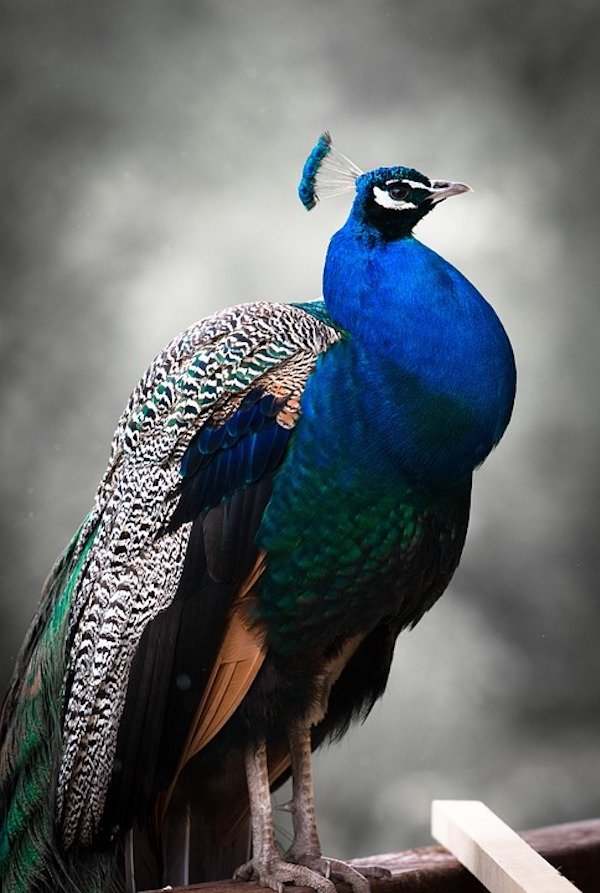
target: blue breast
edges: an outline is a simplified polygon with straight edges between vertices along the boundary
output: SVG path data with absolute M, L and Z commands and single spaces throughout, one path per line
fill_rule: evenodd
M 324 273 L 324 299 L 333 320 L 351 334 L 346 349 L 338 352 L 338 365 L 347 365 L 346 375 L 335 372 L 336 379 L 354 383 L 350 398 L 358 404 L 355 411 L 364 417 L 363 427 L 407 473 L 431 483 L 450 483 L 470 474 L 499 440 L 508 424 L 514 399 L 516 374 L 512 350 L 507 336 L 495 312 L 474 287 L 451 264 L 411 237 L 388 242 L 367 240 L 351 219 L 331 240 Z M 331 364 L 323 364 L 320 387 L 329 388 L 323 377 L 335 374 Z M 356 393 L 356 377 L 361 385 Z

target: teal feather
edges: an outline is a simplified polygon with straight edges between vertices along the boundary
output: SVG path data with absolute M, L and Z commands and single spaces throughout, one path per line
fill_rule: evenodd
M 304 165 L 298 189 L 299 198 L 307 210 L 314 208 L 319 199 L 342 193 L 354 188 L 355 179 L 363 173 L 358 166 L 332 145 L 331 137 L 328 132 L 324 132 L 319 138 L 309 155 Z
M 322 134 L 306 160 L 303 170 L 301 180 L 298 189 L 300 199 L 306 208 L 310 211 L 315 205 L 317 200 L 316 189 L 316 178 L 324 160 L 331 151 L 331 138 L 329 133 L 326 132 Z
M 55 776 L 62 741 L 61 728 L 62 698 L 65 679 L 65 648 L 72 595 L 94 542 L 95 530 L 82 545 L 79 530 L 51 573 L 45 586 L 38 614 L 20 655 L 14 683 L 6 698 L 1 721 L 3 744 L 0 753 L 0 818 L 0 877 L 6 893 L 24 893 L 49 884 L 48 889 L 58 889 L 61 875 L 70 873 L 68 867 L 58 861 L 54 833 Z M 102 858 L 94 855 L 87 882 L 85 869 L 79 873 L 82 891 L 94 893 L 106 890 L 113 868 L 99 874 Z M 103 886 L 98 886 L 98 877 L 102 880 Z M 65 864 L 72 857 L 65 855 Z

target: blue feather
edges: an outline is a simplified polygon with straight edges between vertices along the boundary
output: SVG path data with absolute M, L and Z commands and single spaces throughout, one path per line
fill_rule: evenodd
M 204 426 L 191 440 L 181 461 L 180 472 L 182 479 L 180 498 L 169 524 L 169 530 L 195 518 L 201 512 L 220 503 L 245 487 L 257 481 L 280 464 L 292 431 L 278 425 L 276 416 L 281 407 L 281 399 L 255 389 L 242 402 L 235 413 L 220 426 Z
M 319 138 L 308 157 L 303 167 L 302 176 L 298 189 L 298 194 L 301 201 L 307 210 L 311 210 L 316 205 L 317 199 L 315 188 L 316 178 L 324 159 L 331 151 L 331 137 L 328 132 L 324 132 Z

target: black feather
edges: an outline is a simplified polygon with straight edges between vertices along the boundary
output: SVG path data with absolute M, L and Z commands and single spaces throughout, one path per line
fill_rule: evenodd
M 193 525 L 188 544 L 183 571 L 174 602 L 148 625 L 139 644 L 130 673 L 127 697 L 119 730 L 114 770 L 98 835 L 98 843 L 106 842 L 117 827 L 128 828 L 135 819 L 138 823 L 137 835 L 151 833 L 145 821 L 159 792 L 170 786 L 192 721 L 218 651 L 228 611 L 241 583 L 248 574 L 257 558 L 256 532 L 272 489 L 272 473 L 237 493 L 225 502 L 198 516 Z M 157 876 L 154 884 L 160 884 L 161 877 Z

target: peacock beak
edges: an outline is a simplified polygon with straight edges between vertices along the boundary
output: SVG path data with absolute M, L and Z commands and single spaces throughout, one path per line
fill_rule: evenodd
M 431 195 L 430 200 L 435 203 L 452 196 L 473 191 L 471 187 L 463 183 L 438 180 L 432 180 L 430 190 Z

